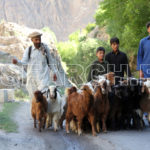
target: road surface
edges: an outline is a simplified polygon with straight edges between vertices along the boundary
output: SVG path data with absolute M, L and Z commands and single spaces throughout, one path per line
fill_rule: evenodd
M 17 122 L 19 126 L 18 133 L 5 133 L 4 131 L 0 131 L 0 150 L 149 150 L 150 148 L 150 141 L 149 143 L 150 135 L 150 128 L 148 127 L 142 131 L 131 130 L 123 131 L 108 131 L 108 133 L 101 133 L 99 134 L 95 137 L 93 137 L 91 133 L 85 133 L 81 136 L 78 136 L 78 135 L 74 133 L 66 134 L 65 129 L 61 130 L 57 132 L 54 132 L 53 129 L 47 129 L 39 133 L 38 130 L 33 128 L 33 121 L 30 114 L 30 107 L 28 103 L 24 102 L 22 102 L 20 106 L 16 111 L 17 112 L 13 115 L 13 119 Z

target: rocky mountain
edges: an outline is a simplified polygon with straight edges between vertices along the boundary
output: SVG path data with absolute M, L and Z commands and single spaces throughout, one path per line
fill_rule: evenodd
M 5 20 L 11 22 L 15 22 L 22 25 L 23 24 L 32 28 L 43 28 L 44 26 L 48 26 L 55 33 L 58 40 L 66 40 L 69 34 L 77 30 L 77 29 L 84 28 L 89 22 L 93 22 L 94 21 L 93 17 L 98 6 L 98 3 L 103 0 L 0 0 L 0 20 Z

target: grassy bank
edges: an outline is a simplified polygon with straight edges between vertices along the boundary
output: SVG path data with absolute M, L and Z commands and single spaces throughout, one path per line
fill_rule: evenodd
M 28 94 L 25 90 L 21 89 L 17 89 L 16 91 L 15 89 L 15 100 L 20 101 L 29 101 L 29 99 L 30 99 Z
M 13 102 L 15 103 L 4 103 L 3 109 L 1 113 L 0 111 L 0 129 L 5 130 L 7 132 L 17 132 L 17 129 L 18 127 L 15 121 L 13 121 L 12 116 L 15 111 L 16 111 L 17 107 L 19 107 L 19 103 Z

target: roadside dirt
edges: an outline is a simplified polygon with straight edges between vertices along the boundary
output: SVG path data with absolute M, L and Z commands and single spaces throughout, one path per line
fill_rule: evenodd
M 39 133 L 38 130 L 33 128 L 33 120 L 30 114 L 30 107 L 29 103 L 25 102 L 21 102 L 20 107 L 18 108 L 13 116 L 13 118 L 17 123 L 19 126 L 18 133 L 6 133 L 2 131 L 0 131 L 0 150 L 51 150 L 92 150 L 115 150 L 115 149 L 114 145 L 110 142 L 106 140 L 98 138 L 98 136 L 93 138 L 92 134 L 85 134 L 81 136 L 77 136 L 79 135 L 73 133 L 67 134 L 66 135 L 65 129 L 54 132 L 53 129 L 46 129 Z

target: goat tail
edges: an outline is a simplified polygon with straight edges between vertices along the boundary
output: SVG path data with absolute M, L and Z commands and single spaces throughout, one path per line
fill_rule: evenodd
M 65 94 L 67 97 L 72 94 L 72 93 L 77 92 L 77 88 L 74 86 L 70 88 L 68 88 L 65 90 Z

